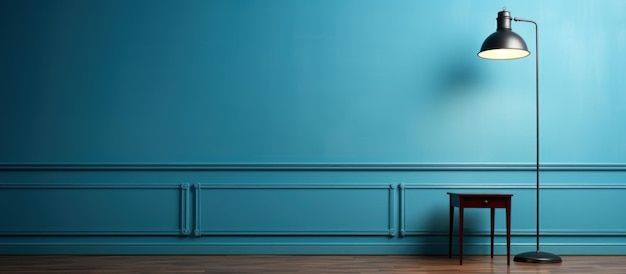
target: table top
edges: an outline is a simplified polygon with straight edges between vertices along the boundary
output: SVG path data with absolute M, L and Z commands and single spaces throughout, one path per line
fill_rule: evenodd
M 496 198 L 501 197 L 511 197 L 514 195 L 512 194 L 492 193 L 461 193 L 447 192 L 447 194 L 451 196 L 466 197 L 492 197 Z

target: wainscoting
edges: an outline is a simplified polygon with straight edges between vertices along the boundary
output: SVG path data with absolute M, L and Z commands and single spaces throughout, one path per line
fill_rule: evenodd
M 535 198 L 534 171 L 532 165 L 516 164 L 315 164 L 116 165 L 1 165 L 0 177 L 0 253 L 5 254 L 415 254 L 430 255 L 447 253 L 448 191 L 513 193 L 512 248 L 513 253 L 533 250 L 535 242 Z M 626 193 L 626 185 L 622 180 L 626 174 L 626 165 L 544 165 L 542 169 L 541 200 L 541 219 L 542 249 L 565 255 L 626 254 L 626 223 L 620 201 Z M 466 254 L 487 254 L 489 245 L 488 232 L 488 214 L 483 210 L 471 209 L 466 211 Z M 504 254 L 504 212 L 498 210 L 496 218 L 496 252 Z

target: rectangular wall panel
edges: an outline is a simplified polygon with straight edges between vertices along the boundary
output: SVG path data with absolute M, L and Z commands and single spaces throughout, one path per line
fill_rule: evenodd
M 196 235 L 364 235 L 395 235 L 394 214 L 396 189 L 394 184 L 369 185 L 221 185 L 202 184 L 197 186 L 198 215 Z
M 626 185 L 622 184 L 605 185 L 597 184 L 587 185 L 557 185 L 542 189 L 541 202 L 541 224 L 544 235 L 598 236 L 617 236 L 626 237 L 626 205 L 623 200 L 626 195 Z
M 188 197 L 189 187 L 185 185 L 127 185 L 119 184 L 97 185 L 73 185 L 47 184 L 19 185 L 0 185 L 0 235 L 171 235 L 188 234 Z
M 614 184 L 610 185 L 590 184 L 581 185 L 545 184 L 540 188 L 540 230 L 542 235 L 567 237 L 572 236 L 626 236 L 626 219 L 614 213 L 617 208 L 622 208 L 621 199 L 626 193 L 626 186 Z M 512 236 L 534 236 L 536 232 L 536 193 L 534 185 L 492 184 L 478 185 L 440 184 L 434 185 L 400 184 L 400 235 L 405 236 L 424 236 L 447 235 L 448 231 L 449 202 L 447 192 L 480 193 L 508 193 L 515 194 L 512 198 Z M 489 210 L 470 208 L 465 210 L 465 235 L 489 235 Z M 498 234 L 505 233 L 505 210 L 496 208 L 495 228 Z M 458 208 L 455 208 L 455 232 L 458 227 Z

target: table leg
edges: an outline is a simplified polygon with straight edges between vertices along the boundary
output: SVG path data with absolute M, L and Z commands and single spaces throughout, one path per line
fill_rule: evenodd
M 494 222 L 495 208 L 492 208 L 490 209 L 491 213 L 490 218 L 491 218 L 490 222 L 491 230 L 490 229 L 491 235 L 490 233 L 491 239 L 491 246 L 490 244 L 491 250 L 491 258 L 493 258 L 494 254 Z
M 464 220 L 464 210 L 463 206 L 460 206 L 459 209 L 459 234 L 459 257 L 460 265 L 462 265 L 463 247 L 463 240 Z
M 451 258 L 452 246 L 453 231 L 454 215 L 454 206 L 452 206 L 452 200 L 450 201 L 449 218 L 449 258 Z
M 509 199 L 507 200 L 506 215 L 506 230 L 507 236 L 506 234 L 507 242 L 507 265 L 510 265 L 510 241 L 511 217 L 511 200 Z

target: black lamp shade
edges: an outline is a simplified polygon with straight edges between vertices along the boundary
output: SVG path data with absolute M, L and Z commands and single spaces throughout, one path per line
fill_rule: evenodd
M 527 56 L 530 54 L 524 40 L 517 34 L 511 30 L 511 19 L 509 11 L 500 11 L 497 20 L 498 26 L 497 31 L 486 38 L 482 45 L 478 56 L 487 59 L 495 59 L 502 60 L 522 58 Z

